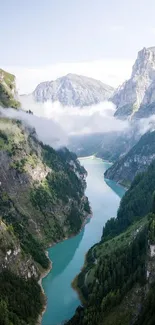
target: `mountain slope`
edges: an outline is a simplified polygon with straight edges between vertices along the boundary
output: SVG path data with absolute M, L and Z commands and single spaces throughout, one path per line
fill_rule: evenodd
M 0 106 L 5 107 L 10 107 L 17 108 L 21 105 L 20 104 L 17 100 L 17 94 L 15 80 L 15 76 L 1 69 L 0 70 Z
M 64 106 L 79 106 L 81 107 L 96 104 L 103 101 L 108 99 L 112 94 L 114 90 L 113 88 L 109 86 L 104 84 L 100 81 L 90 78 L 83 76 L 73 74 L 69 74 L 65 76 L 60 78 L 59 78 L 54 81 L 49 81 L 40 83 L 36 88 L 33 93 L 33 97 L 36 101 L 41 102 L 51 101 L 52 102 L 58 101 Z
M 123 85 L 119 87 L 111 98 L 112 102 L 116 105 L 117 109 L 114 115 L 122 119 L 130 117 L 130 118 L 134 116 L 138 111 L 138 118 L 150 115 L 149 110 L 150 105 L 155 102 L 155 47 L 151 47 L 149 48 L 143 48 L 138 54 L 137 60 L 133 66 L 131 77 L 130 79 L 123 83 Z M 143 111 L 141 116 L 141 107 Z M 145 108 L 145 114 L 144 111 L 144 106 Z
M 145 171 L 147 168 L 155 158 L 155 131 L 149 131 L 140 138 L 140 139 L 130 151 L 125 155 L 116 161 L 105 173 L 105 177 L 111 179 L 115 180 L 115 181 L 125 185 L 125 186 L 129 186 L 133 180 L 137 173 Z
M 83 269 L 73 282 L 73 286 L 78 290 L 83 306 L 78 308 L 73 318 L 66 324 L 71 325 L 82 325 L 86 324 L 93 325 L 118 325 L 122 324 L 127 325 L 153 324 L 155 318 L 154 299 L 155 291 L 154 287 L 155 283 L 155 259 L 154 255 L 155 233 L 155 197 L 154 193 L 155 187 L 155 160 L 145 173 L 141 174 L 135 178 L 130 188 L 122 198 L 116 219 L 112 217 L 106 224 L 103 230 L 103 235 L 100 243 L 96 244 L 88 251 Z M 145 317 L 145 323 L 142 317 Z
M 94 155 L 94 154 L 98 157 L 114 162 L 123 154 L 127 153 L 138 140 L 140 136 L 136 125 L 131 125 L 127 130 L 123 131 L 115 131 L 99 133 L 90 134 L 75 136 L 70 137 L 69 141 L 69 145 L 70 150 L 74 152 L 79 156 L 85 156 Z
M 19 121 L 15 121 L 4 118 L 0 118 L 0 244 L 0 318 L 5 315 L 3 325 L 34 325 L 43 308 L 45 302 L 40 287 L 37 282 L 41 274 L 51 266 L 45 252 L 46 247 L 79 231 L 86 217 L 90 211 L 88 201 L 84 194 L 86 184 L 85 181 L 86 172 L 77 160 L 75 154 L 71 153 L 66 149 L 56 151 L 52 148 L 38 141 L 35 131 Z

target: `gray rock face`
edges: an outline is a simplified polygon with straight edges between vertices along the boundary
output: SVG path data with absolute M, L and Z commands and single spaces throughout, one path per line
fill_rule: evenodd
M 51 101 L 52 102 L 58 101 L 64 106 L 79 106 L 81 107 L 96 104 L 110 98 L 115 90 L 110 86 L 106 85 L 100 81 L 90 78 L 78 75 L 73 74 L 69 74 L 65 76 L 58 79 L 54 81 L 49 81 L 40 83 L 33 92 L 33 96 L 36 101 L 41 102 Z
M 145 171 L 147 168 L 155 158 L 155 131 L 149 131 L 141 137 L 139 141 L 136 144 L 129 152 L 114 163 L 105 173 L 105 177 L 116 181 L 128 187 L 138 173 L 141 172 Z
M 148 48 L 143 48 L 138 54 L 137 60 L 133 66 L 131 78 L 118 88 L 111 99 L 113 103 L 117 106 L 117 110 L 115 116 L 123 119 L 128 117 L 132 118 L 138 111 L 139 113 L 138 118 L 145 117 L 140 115 L 141 108 L 145 108 L 145 112 L 146 110 L 145 116 L 147 116 L 147 109 L 149 105 L 155 102 L 155 47 Z M 143 114 L 144 116 L 144 111 Z

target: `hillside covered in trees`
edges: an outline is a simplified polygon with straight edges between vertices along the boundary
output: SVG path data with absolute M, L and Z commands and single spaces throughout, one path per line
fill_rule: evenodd
M 0 324 L 5 325 L 31 325 L 36 324 L 37 319 L 43 308 L 45 300 L 38 282 L 41 274 L 51 266 L 45 252 L 46 247 L 79 231 L 85 219 L 90 211 L 88 200 L 84 193 L 86 185 L 85 179 L 86 173 L 85 169 L 80 165 L 75 154 L 71 153 L 67 149 L 63 149 L 56 151 L 51 147 L 40 142 L 34 130 L 18 121 L 0 117 L 0 124 L 0 236 Z
M 76 311 L 75 316 L 66 324 L 73 325 L 114 325 L 127 325 L 131 324 L 140 325 L 153 325 L 155 320 L 155 259 L 154 249 L 155 241 L 155 162 L 153 162 L 145 173 L 138 174 L 131 186 L 122 199 L 116 219 L 112 218 L 105 225 L 100 243 L 93 246 L 87 253 L 84 266 L 80 274 L 73 280 L 73 287 L 78 291 L 82 304 Z

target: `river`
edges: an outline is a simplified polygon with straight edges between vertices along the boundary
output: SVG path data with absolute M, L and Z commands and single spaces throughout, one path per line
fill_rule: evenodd
M 47 309 L 43 316 L 42 325 L 57 325 L 62 324 L 63 321 L 70 319 L 73 315 L 80 302 L 76 292 L 71 288 L 71 283 L 75 276 L 79 273 L 82 266 L 83 266 L 85 254 L 92 245 L 100 240 L 102 234 L 102 230 L 105 223 L 110 217 L 115 217 L 119 206 L 120 200 L 126 190 L 112 181 L 105 181 L 103 175 L 105 171 L 111 164 L 95 158 L 93 159 L 84 158 L 79 161 L 84 166 L 88 173 L 86 194 L 88 197 L 92 208 L 93 216 L 87 223 L 80 233 L 74 237 L 57 244 L 48 250 L 50 259 L 52 260 L 52 270 L 43 280 L 43 286 L 47 299 Z

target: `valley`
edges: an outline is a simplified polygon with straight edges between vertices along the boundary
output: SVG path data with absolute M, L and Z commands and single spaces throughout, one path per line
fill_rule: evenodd
M 100 159 L 89 159 L 85 158 L 80 160 L 80 163 L 84 166 L 88 173 L 86 194 L 89 198 L 90 204 L 92 209 L 93 215 L 89 218 L 87 223 L 80 233 L 74 237 L 58 244 L 48 250 L 49 256 L 52 262 L 52 269 L 46 278 L 43 279 L 43 286 L 47 299 L 47 308 L 43 317 L 42 325 L 56 325 L 72 317 L 76 309 L 80 303 L 77 293 L 72 289 L 71 284 L 73 279 L 79 272 L 82 267 L 87 250 L 93 245 L 100 240 L 102 233 L 102 228 L 106 221 L 111 217 L 115 217 L 119 205 L 120 199 L 125 192 L 123 188 L 115 183 L 112 182 L 107 185 L 103 176 L 105 170 L 109 167 L 108 163 L 104 162 Z M 109 204 L 112 200 L 113 205 Z
M 30 95 L 18 96 L 15 75 L 0 69 L 0 276 L 0 325 L 56 325 L 60 324 L 77 325 L 154 325 L 155 321 L 154 307 L 155 303 L 155 183 L 155 142 L 154 119 L 155 95 L 154 91 L 155 79 L 155 47 L 147 47 L 139 51 L 129 79 L 116 89 L 98 80 L 70 73 L 54 80 L 41 82 Z M 47 124 L 42 124 L 44 119 L 50 123 L 50 118 L 45 118 L 44 111 L 36 118 L 33 106 L 29 105 L 25 110 L 20 102 L 24 97 L 33 99 L 34 105 L 51 105 L 56 102 L 61 106 L 61 113 L 65 120 L 60 126 L 57 119 L 46 128 Z M 72 124 L 72 114 L 65 116 L 64 112 L 74 110 L 81 119 L 78 123 L 85 127 L 79 133 L 67 132 L 63 124 Z M 98 125 L 100 119 L 110 126 L 109 129 L 101 131 Z M 68 148 L 61 144 L 60 135 L 69 141 L 65 142 Z M 101 107 L 109 103 L 113 106 L 107 106 L 107 114 Z M 96 130 L 90 133 L 91 123 Z M 41 280 L 46 273 L 46 277 Z

